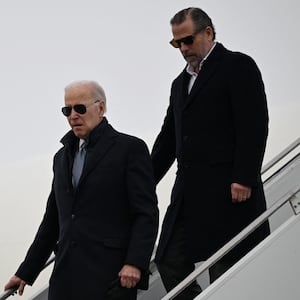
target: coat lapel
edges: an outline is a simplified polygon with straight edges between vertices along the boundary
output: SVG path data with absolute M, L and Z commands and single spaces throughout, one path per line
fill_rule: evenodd
M 185 103 L 184 108 L 185 108 L 190 105 L 193 100 L 197 97 L 199 97 L 200 92 L 214 73 L 217 68 L 219 62 L 220 56 L 222 53 L 224 48 L 221 44 L 217 43 L 217 44 L 210 54 L 207 59 L 204 63 L 190 92 Z
M 188 87 L 191 76 L 191 75 L 186 72 L 186 70 L 184 70 L 181 75 L 182 84 L 179 85 L 180 89 L 178 93 L 179 97 L 178 99 L 180 100 L 179 103 L 179 108 L 181 109 L 185 106 L 187 97 L 188 97 Z
M 61 143 L 65 146 L 59 151 L 63 152 L 61 157 L 57 163 L 59 164 L 59 169 L 62 175 L 61 180 L 66 180 L 68 186 L 72 186 L 72 171 L 74 156 L 74 154 L 78 146 L 78 140 L 75 136 L 73 132 L 71 130 L 61 139 Z
M 98 138 L 96 142 L 87 149 L 87 154 L 85 164 L 82 173 L 81 177 L 78 184 L 79 185 L 100 162 L 114 145 L 115 143 L 115 139 L 117 135 L 116 133 L 110 125 L 106 125 L 101 134 Z

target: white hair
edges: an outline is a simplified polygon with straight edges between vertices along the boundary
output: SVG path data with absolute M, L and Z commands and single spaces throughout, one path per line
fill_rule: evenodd
M 88 80 L 78 80 L 80 81 L 76 81 L 72 82 L 65 87 L 65 93 L 67 93 L 70 89 L 77 88 L 83 86 L 90 86 L 92 95 L 98 100 L 103 100 L 106 105 L 106 98 L 104 90 L 96 81 Z

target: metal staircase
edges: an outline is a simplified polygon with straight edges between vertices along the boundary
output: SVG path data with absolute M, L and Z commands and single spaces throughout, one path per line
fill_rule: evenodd
M 282 233 L 287 232 L 292 232 L 287 230 L 288 225 L 291 226 L 299 221 L 299 231 L 300 229 L 300 191 L 300 137 L 262 168 L 262 173 L 264 181 L 264 186 L 268 207 L 267 211 L 260 216 L 240 233 L 200 266 L 176 287 L 167 294 L 164 289 L 153 259 L 150 266 L 152 274 L 148 291 L 140 291 L 138 294 L 138 300 L 165 300 L 172 299 L 182 291 L 192 282 L 207 272 L 208 268 L 220 259 L 236 245 L 244 239 L 262 223 L 267 219 L 270 221 L 272 232 L 270 236 L 264 241 L 250 252 L 239 262 L 203 291 L 196 299 L 220 299 L 224 300 L 228 299 L 240 299 L 244 300 L 248 299 L 245 294 L 243 298 L 236 298 L 233 296 L 230 298 L 223 297 L 215 298 L 210 295 L 217 295 L 220 291 L 220 286 L 227 285 L 233 275 L 233 270 L 243 270 L 249 265 L 249 261 L 254 261 L 253 257 L 259 257 L 257 250 L 260 253 L 274 247 L 276 240 L 280 240 Z M 46 288 L 29 300 L 42 300 L 47 299 L 48 288 Z M 0 296 L 0 300 L 6 299 L 13 294 L 17 287 L 8 291 Z M 45 267 L 54 262 L 54 257 L 52 257 Z M 288 266 L 290 257 L 285 257 Z M 251 298 L 268 300 L 273 298 Z M 290 300 L 295 299 L 288 296 L 286 298 Z M 260 278 L 263 282 L 266 278 Z M 219 292 L 212 292 L 213 289 Z M 296 247 L 298 243 L 296 238 Z M 298 266 L 300 270 L 300 262 Z
M 262 172 L 264 180 L 264 188 L 268 205 L 268 209 L 259 217 L 200 266 L 176 287 L 161 299 L 166 300 L 172 299 L 177 295 L 227 253 L 238 244 L 267 219 L 269 219 L 272 231 L 271 235 L 262 242 L 268 245 L 275 245 L 274 240 L 280 239 L 282 233 L 288 224 L 299 222 L 299 232 L 300 230 L 300 142 L 299 138 L 267 164 L 263 168 Z M 227 299 L 221 291 L 219 298 L 208 298 L 209 292 L 205 291 L 195 299 L 218 299 L 222 300 L 231 299 L 261 299 L 266 300 L 270 299 L 275 300 L 284 298 L 270 298 L 248 297 L 245 290 L 237 287 L 237 291 L 241 292 L 243 297 L 235 297 L 234 293 Z M 300 287 L 291 295 L 286 295 L 288 300 L 295 299 L 300 299 Z M 294 249 L 297 249 L 298 244 L 300 249 L 300 242 L 298 242 L 298 236 L 291 237 Z M 262 246 L 258 244 L 247 256 L 253 257 Z M 227 283 L 230 279 L 230 273 L 235 266 L 222 275 L 223 280 L 227 278 Z M 221 285 L 225 282 L 218 280 L 206 289 L 210 290 L 217 285 Z M 289 266 L 291 263 L 291 257 L 287 256 L 281 259 Z M 298 264 L 294 261 L 294 270 L 300 269 L 300 259 Z M 264 283 L 267 279 L 264 277 L 256 277 Z M 284 276 L 280 279 L 286 283 Z M 241 261 L 237 263 L 241 268 Z M 274 274 L 267 274 L 271 278 Z M 264 269 L 267 270 L 267 265 Z M 274 281 L 274 288 L 276 283 Z

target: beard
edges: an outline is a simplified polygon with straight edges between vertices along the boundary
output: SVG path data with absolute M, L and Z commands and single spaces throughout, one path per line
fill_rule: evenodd
M 201 58 L 194 53 L 190 52 L 189 52 L 185 51 L 187 52 L 182 53 L 183 56 L 187 63 L 189 63 L 192 67 L 196 68 L 195 67 L 199 66 L 200 62 L 201 62 L 202 58 Z

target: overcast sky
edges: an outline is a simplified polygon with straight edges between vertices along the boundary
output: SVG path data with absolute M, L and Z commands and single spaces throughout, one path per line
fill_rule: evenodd
M 217 38 L 226 48 L 247 53 L 255 59 L 262 73 L 267 93 L 270 116 L 270 132 L 266 155 L 267 161 L 300 136 L 299 106 L 300 92 L 299 86 L 300 54 L 299 20 L 300 10 L 298 0 L 275 1 L 271 0 L 248 1 L 232 0 L 188 1 L 184 0 L 144 1 L 140 0 L 114 1 L 86 0 L 53 0 L 49 1 L 33 0 L 0 0 L 0 33 L 1 38 L 0 57 L 1 105 L 2 116 L 0 122 L 2 144 L 0 162 L 2 166 L 0 174 L 2 196 L 0 202 L 1 240 L 6 240 L 10 234 L 15 242 L 36 229 L 36 219 L 30 225 L 30 230 L 25 226 L 14 227 L 10 224 L 24 223 L 30 205 L 38 209 L 43 208 L 49 191 L 51 174 L 51 158 L 60 146 L 59 141 L 69 128 L 60 110 L 63 105 L 63 89 L 70 81 L 82 79 L 96 80 L 104 87 L 108 100 L 107 118 L 116 129 L 141 137 L 151 147 L 162 123 L 168 103 L 171 82 L 186 64 L 178 50 L 172 48 L 168 42 L 172 38 L 169 22 L 170 18 L 180 9 L 191 6 L 199 6 L 209 14 L 216 28 Z M 15 218 L 6 218 L 13 207 Z M 5 258 L 2 253 L 0 264 L 1 269 Z M 16 230 L 24 232 L 18 236 Z M 15 270 L 8 270 L 9 274 Z
M 63 87 L 73 80 L 84 79 L 94 79 L 101 83 L 106 91 L 108 99 L 108 111 L 107 116 L 116 129 L 140 136 L 145 139 L 150 147 L 160 127 L 167 106 L 171 82 L 184 66 L 184 62 L 178 50 L 172 49 L 168 42 L 171 38 L 169 20 L 179 9 L 190 6 L 201 6 L 211 17 L 216 27 L 217 39 L 230 49 L 246 52 L 254 58 L 262 71 L 268 97 L 270 113 L 270 139 L 273 138 L 273 128 L 286 127 L 290 130 L 297 128 L 297 134 L 289 133 L 291 141 L 298 136 L 299 117 L 295 119 L 298 123 L 291 125 L 293 119 L 286 118 L 286 112 L 278 113 L 281 109 L 295 112 L 294 106 L 298 105 L 300 93 L 298 86 L 300 65 L 299 4 L 298 0 L 276 1 L 272 0 L 246 1 L 233 0 L 227 1 L 185 1 L 181 0 L 147 1 L 136 0 L 122 1 L 76 0 L 50 1 L 28 0 L 1 0 L 0 5 L 0 25 L 1 47 L 0 65 L 2 117 L 1 121 L 2 135 L 1 160 L 5 163 L 39 156 L 47 153 L 53 154 L 59 146 L 59 140 L 68 128 L 66 121 L 59 110 L 63 104 Z

